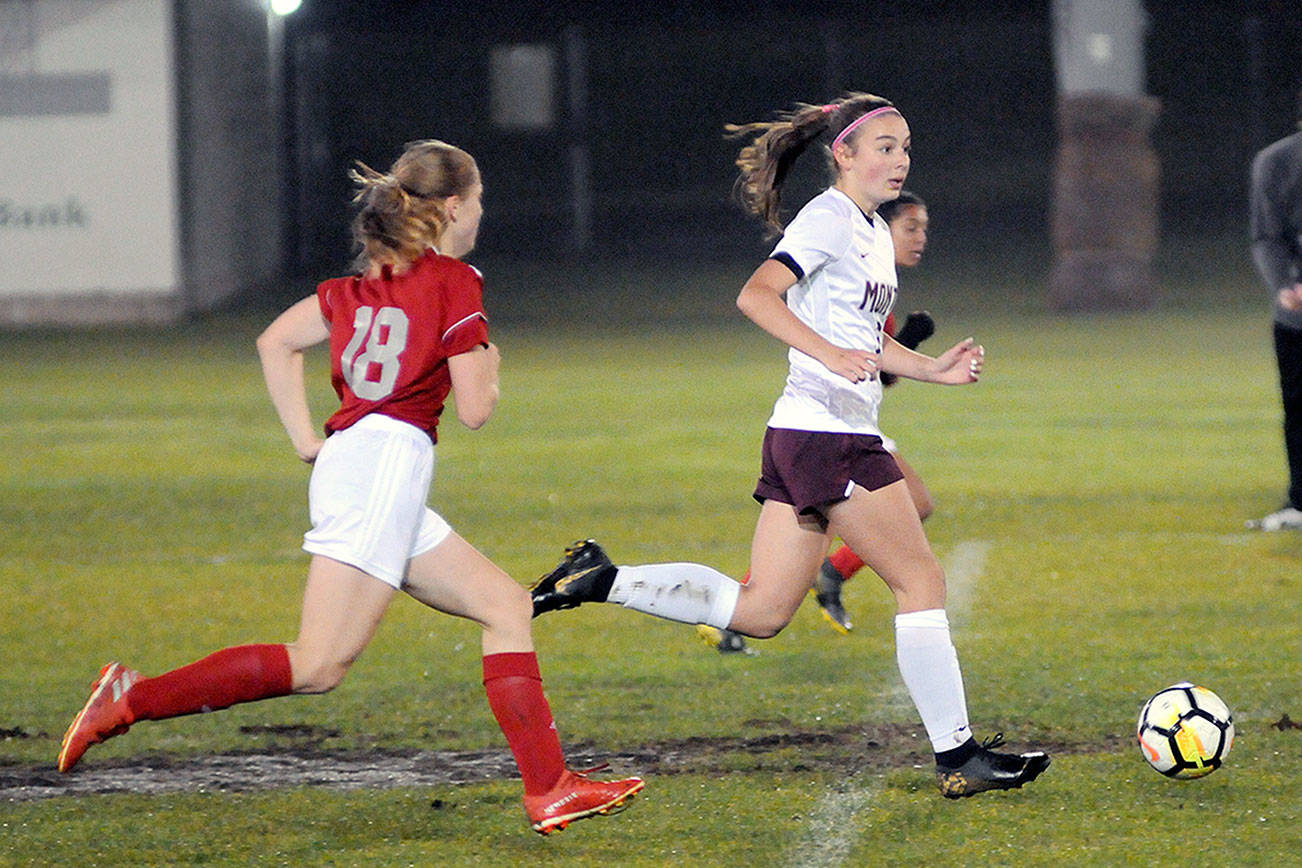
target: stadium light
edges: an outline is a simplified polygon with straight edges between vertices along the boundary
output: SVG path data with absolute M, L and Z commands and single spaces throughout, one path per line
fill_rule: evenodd
M 288 261 L 287 224 L 285 203 L 288 177 L 292 158 L 289 147 L 289 132 L 287 127 L 285 48 L 287 24 L 285 18 L 301 7 L 301 0 L 263 0 L 266 9 L 267 41 L 268 107 L 271 121 L 274 150 L 274 161 L 279 179 L 279 200 L 280 226 L 276 236 L 280 251 L 279 273 L 284 275 Z

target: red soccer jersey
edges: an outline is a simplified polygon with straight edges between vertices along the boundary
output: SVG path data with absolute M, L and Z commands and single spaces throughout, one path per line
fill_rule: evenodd
M 452 386 L 447 359 L 487 343 L 487 323 L 482 302 L 482 276 L 469 265 L 430 250 L 399 275 L 386 270 L 379 278 L 352 276 L 328 280 L 317 286 L 319 308 L 331 327 L 330 346 L 333 385 L 342 403 L 325 425 L 327 434 L 345 429 L 369 413 L 380 413 L 420 427 L 437 443 L 437 423 Z

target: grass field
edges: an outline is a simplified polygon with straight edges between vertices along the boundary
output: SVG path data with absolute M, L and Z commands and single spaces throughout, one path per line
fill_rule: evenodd
M 867 573 L 846 588 L 857 630 L 846 638 L 830 632 L 811 604 L 753 656 L 721 656 L 698 643 L 691 629 L 602 605 L 540 618 L 534 632 L 563 742 L 589 756 L 697 748 L 700 758 L 657 776 L 622 816 L 585 822 L 544 841 L 526 829 L 516 780 L 346 791 L 322 787 L 76 796 L 0 802 L 0 864 L 339 865 L 906 865 L 1290 864 L 1302 850 L 1302 730 L 1272 727 L 1286 714 L 1301 720 L 1302 535 L 1247 533 L 1242 523 L 1278 505 L 1283 470 L 1268 324 L 1249 274 L 1212 274 L 1169 267 L 1162 308 L 1148 313 L 1058 318 L 1039 310 L 1035 275 L 986 295 L 984 275 L 952 269 L 906 281 L 904 308 L 930 307 L 941 329 L 928 350 L 975 333 L 990 352 L 985 378 L 967 390 L 902 384 L 889 393 L 882 422 L 928 482 L 939 506 L 927 530 L 952 579 L 951 613 L 977 735 L 1004 730 L 1013 746 L 1051 745 L 1055 764 L 1031 788 L 951 803 L 937 795 L 919 726 L 895 668 L 888 593 Z M 233 643 L 292 639 L 302 581 L 307 468 L 296 462 L 265 397 L 251 342 L 268 315 L 217 317 L 172 330 L 2 334 L 0 513 L 0 780 L 52 770 L 60 736 L 100 664 L 113 657 L 153 674 Z M 502 296 L 503 400 L 496 418 L 478 434 L 446 424 L 433 502 L 460 531 L 524 583 L 551 566 L 569 540 L 595 535 L 619 562 L 697 559 L 737 575 L 747 567 L 759 436 L 785 367 L 780 347 L 728 314 L 734 274 L 708 277 L 693 297 L 663 273 L 574 309 L 554 306 L 548 327 L 527 323 L 539 282 L 523 279 Z M 379 752 L 506 749 L 482 695 L 476 630 L 401 599 L 344 685 L 330 695 L 252 704 L 211 715 L 145 724 L 87 754 L 86 769 L 228 753 L 316 751 L 324 757 Z M 1184 678 L 1216 689 L 1235 710 L 1239 737 L 1225 769 L 1199 782 L 1170 782 L 1147 769 L 1132 742 L 1134 718 L 1148 694 Z M 310 359 L 318 417 L 332 405 L 322 354 Z M 646 316 L 608 317 L 614 304 L 636 305 Z M 650 331 L 646 322 L 676 312 L 672 326 Z M 849 735 L 853 750 L 818 746 Z M 315 732 L 309 746 L 284 732 Z M 645 771 L 622 759 L 616 773 Z

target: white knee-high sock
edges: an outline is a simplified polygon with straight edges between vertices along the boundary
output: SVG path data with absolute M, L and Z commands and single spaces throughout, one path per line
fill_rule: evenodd
M 691 624 L 704 623 L 722 630 L 728 626 L 735 610 L 741 586 L 738 582 L 710 567 L 693 563 L 669 563 L 635 566 L 619 566 L 607 600 L 625 607 L 667 619 Z
M 936 753 L 959 747 L 971 738 L 963 682 L 956 651 L 952 643 L 947 616 L 943 608 L 898 614 L 895 619 L 897 646 L 897 660 L 900 672 L 923 722 Z

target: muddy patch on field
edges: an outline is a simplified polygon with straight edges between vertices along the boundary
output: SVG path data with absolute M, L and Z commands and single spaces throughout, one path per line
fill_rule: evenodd
M 509 751 L 331 751 L 314 749 L 310 743 L 325 732 L 302 733 L 297 725 L 262 728 L 263 733 L 304 736 L 307 742 L 275 749 L 182 759 L 161 754 L 97 762 L 93 758 L 67 775 L 50 766 L 0 765 L 0 801 L 28 801 L 60 796 L 114 793 L 242 792 L 305 786 L 349 790 L 417 787 L 519 778 Z M 851 774 L 914 766 L 931 769 L 930 746 L 919 728 L 906 726 L 857 726 L 827 731 L 803 731 L 746 737 L 698 737 L 657 742 L 623 751 L 585 742 L 566 746 L 570 766 L 577 769 L 609 763 L 609 774 L 655 776 L 689 773 L 721 774 L 763 770 L 798 772 L 829 771 Z M 1038 743 L 1034 746 L 1058 754 L 1121 750 L 1130 740 L 1118 735 L 1100 743 Z M 1006 749 L 1030 749 L 1027 745 L 1009 744 Z

